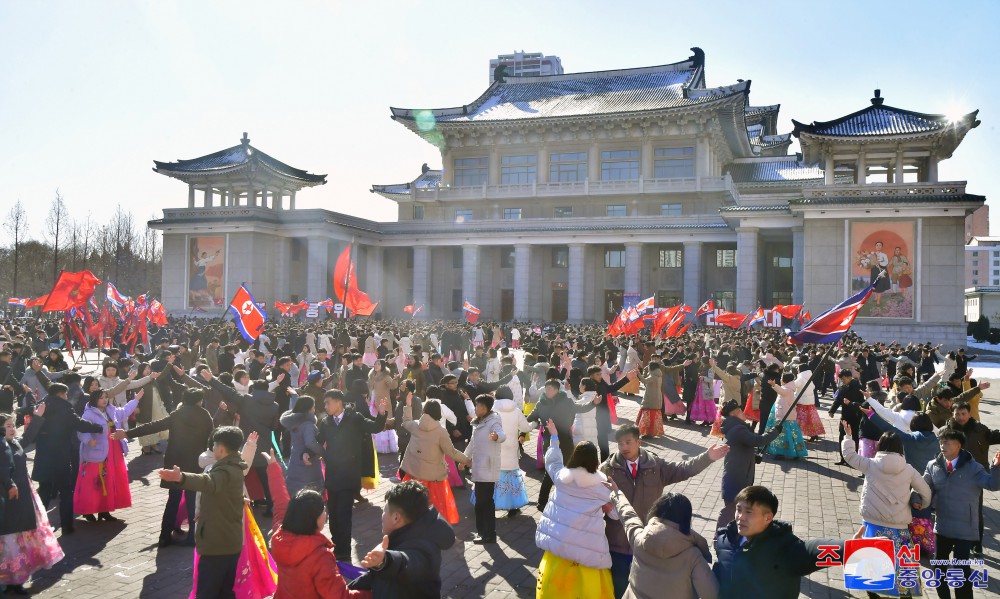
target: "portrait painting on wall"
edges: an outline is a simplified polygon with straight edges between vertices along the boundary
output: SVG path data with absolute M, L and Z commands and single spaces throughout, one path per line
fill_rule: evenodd
M 896 318 L 914 318 L 914 304 L 916 269 L 915 260 L 916 238 L 915 223 L 911 221 L 864 221 L 850 223 L 851 289 L 853 294 L 865 288 L 874 281 L 873 293 L 857 317 Z
M 190 237 L 189 242 L 189 266 L 188 307 L 192 309 L 204 309 L 223 306 L 225 302 L 224 292 L 225 260 L 225 237 L 219 236 L 211 237 Z

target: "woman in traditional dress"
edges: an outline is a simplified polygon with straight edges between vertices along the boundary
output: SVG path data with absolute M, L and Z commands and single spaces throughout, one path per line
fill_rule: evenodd
M 220 254 L 222 250 L 216 250 L 215 254 L 211 255 L 204 251 L 199 254 L 196 253 L 196 257 L 193 261 L 194 270 L 189 283 L 189 291 L 193 305 L 205 302 L 210 305 L 212 304 L 212 298 L 208 286 L 206 273 L 208 265 L 216 259 Z
M 868 254 L 868 258 L 870 262 L 870 283 L 874 286 L 874 290 L 876 298 L 876 304 L 879 305 L 882 293 L 890 290 L 891 286 L 890 278 L 887 269 L 890 260 L 883 250 L 883 243 L 877 240 L 874 251 Z
M 52 567 L 64 557 L 41 501 L 30 480 L 26 465 L 26 456 L 20 440 L 16 439 L 15 417 L 9 414 L 0 414 L 4 434 L 0 441 L 0 491 L 7 501 L 6 508 L 0 521 L 0 590 L 5 586 L 7 595 L 29 595 L 23 586 L 35 572 Z M 44 416 L 45 403 L 39 405 L 35 412 L 37 416 Z
M 471 461 L 461 452 L 454 448 L 447 430 L 441 426 L 442 404 L 435 400 L 428 400 L 423 405 L 423 414 L 419 421 L 412 420 L 412 395 L 408 393 L 405 402 L 402 425 L 411 435 L 401 466 L 406 473 L 403 480 L 417 480 L 428 488 L 431 502 L 441 515 L 451 524 L 458 524 L 459 516 L 451 488 L 447 480 L 448 473 L 444 458 L 447 455 L 460 464 L 467 464 Z
M 780 420 L 787 415 L 782 432 L 767 447 L 766 452 L 778 459 L 789 458 L 795 460 L 808 455 L 803 436 L 796 420 L 796 409 L 793 403 L 795 394 L 794 377 L 791 373 L 784 373 L 781 378 L 782 384 L 778 385 L 774 380 L 769 383 L 778 395 L 772 408 L 764 430 L 769 430 Z M 768 384 L 765 380 L 764 384 Z
M 905 289 L 913 285 L 910 276 L 910 266 L 907 257 L 903 255 L 900 246 L 896 246 L 893 251 L 893 255 L 889 260 L 888 270 L 893 292 L 902 294 L 904 300 L 906 296 Z
M 112 437 L 116 430 L 124 430 L 123 423 L 137 407 L 144 393 L 141 389 L 135 398 L 121 408 L 110 404 L 106 391 L 100 390 L 91 394 L 82 418 L 87 421 L 104 427 L 103 433 L 77 433 L 80 443 L 80 467 L 76 483 L 74 499 L 74 512 L 83 515 L 89 522 L 120 520 L 109 513 L 117 509 L 131 507 L 131 498 L 127 468 L 124 457 L 126 440 L 116 440 Z
M 157 421 L 167 417 L 168 413 L 162 400 L 158 384 L 151 380 L 142 387 L 143 394 L 140 399 L 135 421 L 136 425 Z M 147 455 L 153 453 L 162 453 L 159 448 L 159 442 L 169 440 L 169 432 L 165 430 L 160 432 L 143 436 L 139 438 L 142 454 Z M 137 374 L 144 379 L 150 376 L 152 372 L 151 364 L 141 363 L 137 367 Z M 159 368 L 166 366 L 165 362 L 155 362 Z M 113 389 L 107 395 L 114 396 Z
M 691 421 L 698 422 L 703 426 L 710 427 L 716 418 L 717 412 L 716 402 L 714 398 L 714 383 L 716 378 L 707 356 L 702 356 L 699 366 L 699 380 L 691 410 Z
M 641 437 L 662 436 L 664 432 L 663 425 L 663 415 L 664 397 L 662 391 L 662 374 L 660 364 L 655 362 L 648 365 L 646 375 L 637 377 L 645 387 L 644 393 L 637 421 Z M 567 442 L 572 441 L 567 438 Z
M 803 434 L 810 441 L 817 441 L 826 433 L 815 404 L 808 401 L 800 401 L 796 406 L 796 415 L 795 419 Z M 812 371 L 804 370 L 799 372 L 794 384 L 796 394 L 808 399 L 813 396 L 813 384 L 808 382 L 812 375 Z M 808 383 L 808 387 L 804 391 L 800 392 Z
M 498 397 L 494 404 L 494 408 L 500 416 L 506 437 L 501 447 L 500 460 L 500 480 L 495 484 L 494 501 L 497 510 L 508 510 L 508 516 L 516 516 L 522 507 L 530 502 L 525 486 L 524 473 L 519 466 L 518 450 L 521 446 L 520 435 L 530 432 L 533 427 L 527 420 L 523 412 L 517 405 L 516 401 L 505 396 L 510 394 L 505 386 L 497 390 Z M 474 501 L 475 494 L 470 495 Z
M 399 378 L 391 375 L 385 359 L 378 359 L 369 373 L 369 381 L 368 386 L 370 390 L 369 407 L 372 416 L 376 416 L 378 412 L 378 406 L 383 398 L 390 400 L 391 411 L 395 411 L 391 397 L 392 391 L 398 387 Z M 386 425 L 387 430 L 372 435 L 375 449 L 379 453 L 398 453 L 398 436 L 391 424 Z

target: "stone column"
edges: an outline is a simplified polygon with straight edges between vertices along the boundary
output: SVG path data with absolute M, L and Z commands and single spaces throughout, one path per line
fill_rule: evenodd
M 867 170 L 865 150 L 860 150 L 857 163 L 857 179 L 854 183 L 862 185 L 866 183 Z
M 418 318 L 425 319 L 431 308 L 428 304 L 429 297 L 428 292 L 428 284 L 430 272 L 430 248 L 425 245 L 413 246 L 413 304 L 415 307 L 424 306 L 424 309 L 418 314 Z
M 793 273 L 792 304 L 802 304 L 804 300 L 804 276 L 805 272 L 804 263 L 804 228 L 800 226 L 792 228 L 793 238 L 793 250 L 792 263 Z
M 212 207 L 213 203 L 213 191 L 211 185 L 204 190 L 204 207 L 208 208 Z
M 381 246 L 369 245 L 365 247 L 365 278 L 366 292 L 374 302 L 381 302 L 383 299 L 383 250 Z
M 289 301 L 290 297 L 290 272 L 291 268 L 289 247 L 290 239 L 283 237 L 275 237 L 273 250 L 274 270 L 275 275 L 274 280 L 274 298 L 279 301 Z M 309 298 L 318 301 L 327 298 Z
M 824 172 L 825 184 L 830 185 L 834 184 L 834 161 L 832 155 L 827 155 L 825 162 Z
M 897 150 L 896 156 L 895 179 L 895 184 L 900 184 L 904 183 L 904 158 L 902 150 Z
M 627 295 L 640 293 L 641 273 L 641 262 L 642 243 L 630 242 L 625 244 L 625 261 L 624 284 L 624 293 Z
M 736 312 L 748 313 L 756 308 L 759 300 L 758 295 L 758 228 L 741 227 L 736 229 L 737 235 L 737 267 Z
M 702 291 L 702 255 L 703 243 L 699 241 L 688 241 L 683 244 L 682 262 L 683 266 L 683 303 L 696 309 L 705 301 Z
M 588 180 L 593 183 L 601 180 L 601 172 L 600 149 L 598 145 L 595 143 L 590 146 L 588 153 Z
M 539 148 L 537 157 L 536 168 L 536 182 L 542 184 L 549 182 L 549 159 L 550 153 L 547 146 L 544 145 Z
M 501 159 L 499 150 L 494 148 L 490 150 L 489 154 L 488 177 L 488 185 L 499 185 L 501 181 Z
M 290 195 L 290 202 L 289 209 L 294 211 L 295 207 L 295 202 L 296 192 L 291 190 Z
M 195 208 L 195 189 L 194 185 L 189 184 L 188 203 L 188 208 Z
M 935 183 L 938 182 L 938 158 L 932 153 L 927 160 L 926 178 L 927 182 Z
M 579 323 L 584 321 L 584 296 L 588 287 L 585 280 L 585 245 L 578 243 L 568 245 L 568 320 L 572 323 Z
M 331 274 L 329 270 L 329 241 L 324 237 L 310 236 L 308 240 L 307 253 L 307 280 L 306 299 L 310 301 L 319 301 L 325 299 L 328 295 L 328 285 Z
M 640 167 L 640 178 L 644 180 L 649 180 L 654 178 L 654 150 L 652 142 L 648 139 L 643 141 L 641 150 Z
M 463 301 L 467 300 L 478 306 L 481 300 L 478 293 L 479 251 L 479 246 L 474 244 L 462 245 L 462 287 Z
M 531 282 L 530 270 L 531 252 L 531 246 L 526 244 L 516 244 L 515 249 L 514 295 L 514 320 L 526 320 L 530 319 L 529 293 Z

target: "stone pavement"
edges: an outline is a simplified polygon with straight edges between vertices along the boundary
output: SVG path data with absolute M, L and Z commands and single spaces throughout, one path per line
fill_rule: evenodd
M 134 507 L 115 513 L 126 522 L 91 524 L 78 519 L 76 534 L 60 538 L 67 557 L 50 571 L 39 573 L 32 585 L 39 597 L 75 599 L 152 598 L 186 598 L 191 588 L 192 549 L 174 546 L 159 550 L 155 547 L 166 493 L 159 488 L 156 470 L 161 464 L 161 456 L 140 456 L 137 444 L 132 444 L 129 466 Z M 809 444 L 809 458 L 795 462 L 764 461 L 757 469 L 757 482 L 771 488 L 780 499 L 779 518 L 792 521 L 799 537 L 851 537 L 859 526 L 858 496 L 863 482 L 856 471 L 833 464 L 838 460 L 835 423 L 820 412 L 828 432 L 824 441 Z M 469 490 L 457 490 L 455 496 L 464 520 L 455 527 L 459 542 L 445 553 L 442 569 L 444 597 L 502 599 L 534 596 L 536 568 L 542 552 L 534 546 L 533 534 L 540 513 L 529 505 L 519 517 L 498 519 L 499 544 L 479 547 L 469 541 L 475 528 Z M 694 507 L 694 529 L 711 540 L 717 514 L 720 507 L 721 463 L 715 463 L 699 476 L 669 488 L 690 498 Z M 380 521 L 382 498 L 397 465 L 393 457 L 381 455 L 382 482 L 378 490 L 368 494 L 372 504 L 354 508 L 354 561 L 381 540 Z M 681 459 L 701 453 L 716 440 L 708 435 L 708 429 L 667 422 L 667 437 L 644 443 L 647 448 L 668 459 Z M 1000 494 L 986 493 L 986 524 L 985 561 L 991 575 L 989 591 L 980 591 L 977 596 L 1000 596 L 1000 585 L 993 579 L 1000 574 L 1000 548 L 996 533 L 1000 528 Z M 802 597 L 845 597 L 842 568 L 829 568 L 802 581 Z M 1000 389 L 992 388 L 982 403 L 983 420 L 992 428 L 1000 428 Z M 521 463 L 527 473 L 530 497 L 537 498 L 541 472 L 535 468 L 533 457 Z M 624 418 L 635 419 L 638 398 L 624 398 L 618 412 Z M 534 442 L 525 444 L 530 457 L 534 455 Z M 270 524 L 269 519 L 260 518 L 262 529 Z M 822 408 L 827 409 L 830 399 L 825 397 Z

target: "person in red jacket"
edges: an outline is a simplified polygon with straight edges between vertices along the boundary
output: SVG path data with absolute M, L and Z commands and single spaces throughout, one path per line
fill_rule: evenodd
M 278 587 L 273 599 L 370 599 L 370 591 L 349 590 L 339 570 L 335 556 L 333 543 L 321 532 L 326 523 L 325 502 L 320 494 L 311 490 L 304 490 L 289 501 L 281 526 L 271 540 L 271 554 L 278 567 Z

